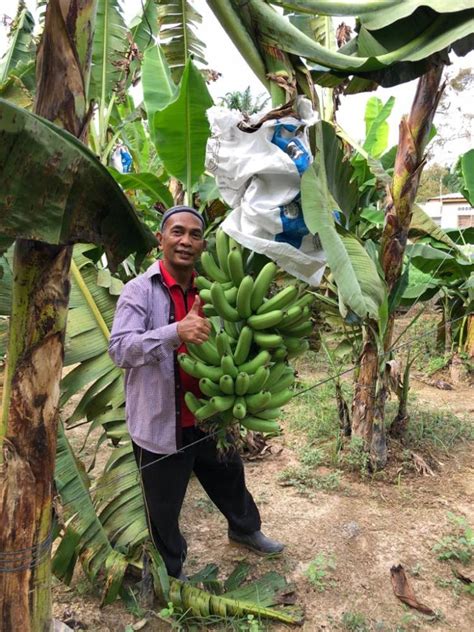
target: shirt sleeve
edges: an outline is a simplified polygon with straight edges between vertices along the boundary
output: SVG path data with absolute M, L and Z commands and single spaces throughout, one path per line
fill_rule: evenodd
M 151 364 L 157 364 L 179 348 L 182 342 L 178 335 L 176 322 L 151 330 L 146 330 L 146 324 L 149 317 L 147 310 L 147 299 L 145 291 L 137 284 L 132 282 L 125 285 L 118 301 L 109 342 L 109 354 L 116 365 L 123 368 L 131 368 Z

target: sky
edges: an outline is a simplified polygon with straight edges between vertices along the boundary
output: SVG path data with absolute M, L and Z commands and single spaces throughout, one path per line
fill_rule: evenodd
M 265 94 L 265 89 L 249 68 L 209 8 L 204 0 L 194 0 L 193 4 L 203 17 L 203 23 L 197 35 L 206 43 L 206 58 L 211 68 L 221 73 L 223 77 L 208 86 L 212 95 L 216 101 L 228 92 L 246 89 L 249 85 L 254 96 Z M 398 137 L 398 127 L 401 117 L 409 112 L 416 88 L 416 80 L 390 89 L 379 88 L 376 92 L 344 96 L 341 100 L 341 106 L 337 113 L 337 119 L 342 128 L 355 140 L 361 140 L 364 136 L 364 110 L 368 97 L 374 94 L 384 102 L 391 96 L 395 96 L 395 105 L 388 121 L 390 126 L 389 145 L 396 144 Z M 126 20 L 128 21 L 141 11 L 141 0 L 122 0 Z M 435 151 L 435 159 L 444 163 L 451 153 L 456 156 L 469 148 L 458 143 L 451 148 L 444 146 L 442 155 L 437 156 Z M 15 14 L 18 0 L 0 0 L 0 19 L 4 12 L 11 17 Z M 455 59 L 453 67 L 474 66 L 474 55 L 472 51 L 467 57 Z M 0 55 L 6 46 L 6 29 L 0 25 Z M 36 4 L 35 0 L 26 0 L 28 6 L 33 10 Z

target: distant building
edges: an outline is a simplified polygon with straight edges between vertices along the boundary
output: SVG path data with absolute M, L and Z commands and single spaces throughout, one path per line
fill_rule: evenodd
M 464 228 L 474 226 L 474 208 L 469 203 L 461 194 L 452 193 L 436 197 L 429 198 L 428 201 L 420 206 L 430 217 L 444 229 L 457 228 Z

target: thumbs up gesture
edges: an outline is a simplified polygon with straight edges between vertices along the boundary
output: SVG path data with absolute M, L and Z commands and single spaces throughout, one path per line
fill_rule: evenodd
M 182 341 L 186 343 L 189 342 L 197 344 L 201 344 L 208 339 L 210 331 L 210 325 L 207 319 L 200 316 L 199 311 L 201 304 L 201 300 L 199 296 L 196 296 L 193 306 L 184 318 L 178 322 L 177 329 L 178 334 Z

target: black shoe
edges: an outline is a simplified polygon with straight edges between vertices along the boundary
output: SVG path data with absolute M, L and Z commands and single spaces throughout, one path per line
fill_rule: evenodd
M 271 539 L 265 536 L 261 531 L 257 531 L 250 534 L 245 534 L 239 533 L 229 530 L 228 535 L 230 541 L 238 543 L 260 555 L 278 555 L 284 550 L 284 544 Z
M 183 582 L 189 582 L 189 577 L 182 571 L 181 570 L 177 578 L 176 579 Z

